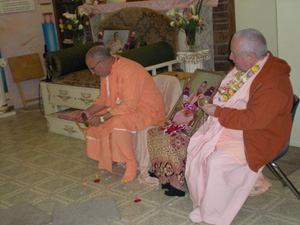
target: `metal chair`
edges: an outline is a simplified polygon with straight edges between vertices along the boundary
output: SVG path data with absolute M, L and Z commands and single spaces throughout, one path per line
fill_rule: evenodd
M 288 186 L 293 193 L 294 193 L 296 197 L 300 200 L 300 194 L 299 192 L 292 183 L 283 172 L 276 163 L 275 161 L 276 161 L 283 157 L 287 152 L 289 148 L 290 140 L 289 140 L 285 148 L 279 156 L 278 156 L 273 160 L 267 164 L 267 166 L 276 177 L 282 182 L 283 186 Z M 292 121 L 294 121 L 294 119 L 299 102 L 299 98 L 294 94 L 294 98 L 293 107 L 291 112 L 292 116 Z

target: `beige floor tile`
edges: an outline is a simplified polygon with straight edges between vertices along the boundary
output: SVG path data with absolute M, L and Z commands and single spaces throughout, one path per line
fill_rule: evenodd
M 137 179 L 126 184 L 120 181 L 125 169 L 115 163 L 113 166 L 113 173 L 98 169 L 98 164 L 85 155 L 85 141 L 79 140 L 48 132 L 46 120 L 38 110 L 38 106 L 31 106 L 29 110 L 18 110 L 17 115 L 6 118 L 0 120 L 0 140 L 1 144 L 0 155 L 0 209 L 4 209 L 24 201 L 36 206 L 50 214 L 54 209 L 77 203 L 103 199 L 114 198 L 121 213 L 123 219 L 108 224 L 111 225 L 190 225 L 194 224 L 189 220 L 188 215 L 192 208 L 192 203 L 188 195 L 184 197 L 168 197 L 164 195 L 164 191 L 159 187 L 142 184 Z M 300 224 L 300 202 L 287 187 L 283 187 L 279 181 L 271 180 L 272 186 L 267 192 L 260 196 L 254 197 L 249 197 L 233 222 L 234 225 L 285 225 Z M 289 176 L 295 185 L 300 190 L 300 169 Z M 100 178 L 100 183 L 95 183 L 96 176 Z M 133 202 L 137 198 L 142 200 L 138 203 Z

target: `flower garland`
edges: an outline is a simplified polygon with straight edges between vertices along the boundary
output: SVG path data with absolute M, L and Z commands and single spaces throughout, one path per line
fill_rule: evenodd
M 172 124 L 166 126 L 162 126 L 161 129 L 165 134 L 168 134 L 173 137 L 174 136 L 178 134 L 180 134 L 187 129 L 187 125 L 186 124 L 178 125 L 177 125 L 173 123 L 170 123 Z
M 219 92 L 221 96 L 220 96 L 219 100 L 223 102 L 227 102 L 243 85 L 249 78 L 257 72 L 260 68 L 258 64 L 252 66 L 249 72 L 246 73 L 239 71 L 233 76 L 232 80 L 227 83 L 226 85 L 219 88 L 218 91 Z
M 182 106 L 183 114 L 185 117 L 189 117 L 192 116 L 193 111 L 197 110 L 198 107 L 197 102 L 191 104 L 188 99 L 189 99 L 190 87 L 188 86 L 184 89 L 183 94 L 183 99 Z M 169 134 L 171 136 L 175 136 L 176 134 L 180 134 L 188 129 L 188 125 L 186 124 L 177 125 L 172 121 L 170 122 L 172 123 L 166 126 L 162 126 L 161 129 L 165 134 Z M 195 95 L 195 93 L 192 94 Z
M 124 46 L 122 50 L 123 51 L 124 51 L 128 50 L 132 41 L 134 40 L 135 36 L 135 32 L 133 31 L 130 36 L 130 37 L 127 42 Z

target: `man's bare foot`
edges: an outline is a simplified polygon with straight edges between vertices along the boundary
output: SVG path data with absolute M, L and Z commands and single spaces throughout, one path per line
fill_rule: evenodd
M 126 164 L 126 169 L 124 175 L 121 180 L 121 181 L 125 182 L 134 180 L 135 178 L 136 177 L 138 164 L 136 160 L 134 159 L 135 160 L 127 161 Z

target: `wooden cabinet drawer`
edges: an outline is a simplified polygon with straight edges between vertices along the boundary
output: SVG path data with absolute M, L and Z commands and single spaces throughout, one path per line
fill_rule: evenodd
M 45 116 L 46 120 L 47 118 L 48 131 L 58 134 L 59 134 L 74 138 L 85 140 L 85 136 L 84 134 L 79 128 L 76 124 L 75 122 L 69 120 L 63 119 L 58 118 L 59 115 L 65 112 L 63 111 L 62 111 L 48 115 Z
M 64 106 L 67 107 L 81 109 L 85 109 L 92 105 L 97 98 L 100 92 L 100 90 L 95 88 L 88 88 L 66 85 L 52 84 L 50 83 L 48 84 L 47 85 L 47 89 L 49 96 L 49 100 L 52 105 Z

